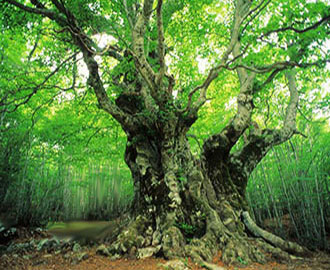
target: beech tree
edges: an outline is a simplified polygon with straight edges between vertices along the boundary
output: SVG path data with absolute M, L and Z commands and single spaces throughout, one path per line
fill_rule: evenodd
M 289 253 L 301 255 L 307 252 L 306 248 L 283 240 L 259 228 L 249 217 L 245 191 L 250 174 L 271 148 L 286 141 L 296 134 L 303 135 L 296 129 L 296 119 L 300 96 L 308 79 L 323 75 L 330 56 L 326 46 L 329 33 L 330 8 L 326 2 L 301 0 L 262 0 L 258 1 L 242 0 L 224 1 L 202 0 L 96 0 L 33 0 L 27 1 L 3 0 L 1 6 L 3 15 L 1 20 L 3 36 L 8 46 L 2 58 L 2 73 L 5 79 L 12 82 L 11 89 L 1 95 L 1 106 L 5 112 L 15 111 L 19 106 L 31 102 L 36 93 L 53 93 L 93 91 L 100 109 L 105 111 L 119 123 L 127 136 L 125 161 L 131 171 L 134 183 L 134 199 L 129 223 L 125 225 L 110 248 L 111 252 L 119 254 L 128 253 L 140 255 L 147 247 L 153 254 L 160 253 L 167 258 L 191 256 L 196 262 L 207 264 L 218 250 L 222 250 L 222 261 L 233 264 L 238 258 L 247 262 L 264 260 L 264 251 L 270 251 L 278 256 L 287 257 Z M 211 93 L 219 99 L 224 91 L 236 103 L 235 114 L 202 143 L 199 155 L 193 154 L 188 141 L 189 132 L 199 116 L 199 112 L 210 103 Z M 275 88 L 285 90 L 284 99 L 286 111 L 281 122 L 272 126 L 258 121 L 257 114 L 269 114 L 268 101 L 263 98 Z M 15 31 L 23 32 L 20 44 L 25 47 L 24 53 L 18 55 L 24 66 L 21 76 L 16 76 L 10 55 L 17 53 L 17 48 L 10 46 Z M 83 61 L 89 71 L 85 89 L 77 88 L 84 83 L 78 68 L 79 61 Z M 101 46 L 98 41 L 101 35 L 107 37 L 108 44 Z M 222 121 L 215 112 L 214 123 Z

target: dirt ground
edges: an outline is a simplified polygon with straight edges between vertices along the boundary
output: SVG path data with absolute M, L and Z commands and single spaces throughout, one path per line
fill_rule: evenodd
M 109 270 L 113 269 L 120 270 L 151 270 L 164 269 L 160 265 L 166 263 L 165 259 L 157 258 L 149 258 L 140 260 L 134 259 L 123 259 L 111 261 L 108 257 L 95 254 L 96 248 L 87 250 L 86 259 L 76 263 L 72 261 L 72 257 L 61 254 L 56 254 L 44 252 L 33 252 L 23 256 L 11 255 L 3 255 L 0 259 L 0 270 Z M 228 266 L 224 266 L 222 262 L 217 259 L 219 258 L 214 258 L 214 263 L 229 270 L 237 270 L 241 269 L 248 270 L 330 270 L 330 254 L 320 253 L 315 253 L 313 257 L 301 260 L 297 260 L 287 263 L 270 262 L 263 265 L 257 264 L 253 264 L 246 267 Z M 184 261 L 184 262 L 188 269 L 195 270 L 205 269 L 193 263 L 188 259 Z
M 93 247 L 84 247 L 78 252 L 73 252 L 72 247 L 66 250 L 64 249 L 49 251 L 42 249 L 40 252 L 35 249 L 29 250 L 24 249 L 13 252 L 0 255 L 0 270 L 109 270 L 113 269 L 120 270 L 163 270 L 162 264 L 166 263 L 166 260 L 159 258 L 149 258 L 140 260 L 127 258 L 125 259 L 112 260 L 108 257 L 96 254 L 97 246 Z M 226 266 L 220 261 L 221 253 L 214 257 L 213 263 L 223 267 L 224 269 L 233 270 L 314 270 L 330 270 L 330 254 L 322 252 L 314 252 L 312 257 L 299 259 L 288 262 L 276 262 L 271 258 L 267 264 L 254 264 L 246 266 Z M 35 240 L 40 241 L 41 239 L 48 238 L 49 235 L 44 232 L 32 235 L 28 232 L 23 230 L 15 241 L 16 244 L 23 243 L 28 243 Z M 200 266 L 195 264 L 188 258 L 183 261 L 188 270 L 200 270 L 205 269 Z M 83 259 L 75 260 L 78 254 L 84 254 Z

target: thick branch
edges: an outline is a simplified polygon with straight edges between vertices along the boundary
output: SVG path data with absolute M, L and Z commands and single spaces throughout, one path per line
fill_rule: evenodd
M 254 71 L 249 73 L 243 68 L 237 67 L 236 70 L 239 78 L 240 86 L 240 92 L 237 98 L 237 111 L 235 116 L 221 132 L 208 139 L 204 145 L 204 155 L 212 155 L 225 156 L 229 154 L 230 150 L 235 144 L 250 122 L 253 108 L 253 88 L 255 75 Z M 241 62 L 241 58 L 242 54 L 240 48 L 239 31 L 241 23 L 248 12 L 250 6 L 249 1 L 247 3 L 243 3 L 241 7 L 236 7 L 237 11 L 235 14 L 235 23 L 233 28 L 232 41 L 232 46 L 230 49 L 230 54 L 231 52 L 236 60 L 237 58 L 238 66 Z
M 295 134 L 299 133 L 296 129 L 296 118 L 297 110 L 299 99 L 298 92 L 296 87 L 295 78 L 295 74 L 294 70 L 290 70 L 286 72 L 286 77 L 289 84 L 290 100 L 286 110 L 286 113 L 283 126 L 281 129 L 273 129 L 275 130 L 266 129 L 259 132 L 255 132 L 250 138 L 248 142 L 241 150 L 237 152 L 232 154 L 230 158 L 231 162 L 236 166 L 248 177 L 255 167 L 273 146 L 280 144 L 288 140 Z
M 235 46 L 239 40 L 240 29 L 243 19 L 246 15 L 248 11 L 251 4 L 250 1 L 238 0 L 236 4 L 233 23 L 231 33 L 230 42 L 225 52 L 220 59 L 219 63 L 216 67 L 211 69 L 206 79 L 202 85 L 198 86 L 194 89 L 193 89 L 189 95 L 188 100 L 187 106 L 185 110 L 190 112 L 190 114 L 196 114 L 200 107 L 205 103 L 207 90 L 209 86 L 218 76 L 223 67 L 227 66 L 226 63 Z M 192 96 L 198 91 L 200 91 L 200 96 L 196 102 L 192 105 Z
M 158 0 L 157 9 L 157 19 L 158 39 L 158 49 L 159 61 L 160 67 L 159 72 L 157 75 L 156 83 L 158 87 L 160 87 L 165 71 L 165 62 L 164 58 L 165 54 L 164 35 L 163 24 L 162 12 L 162 8 L 163 0 Z
M 285 75 L 288 81 L 290 94 L 290 101 L 288 106 L 287 107 L 284 125 L 281 131 L 282 142 L 288 140 L 293 134 L 293 133 L 296 129 L 296 117 L 299 98 L 295 80 L 295 70 L 288 70 Z
M 147 61 L 145 56 L 144 45 L 144 41 L 146 28 L 149 22 L 152 11 L 152 8 L 154 0 L 145 0 L 144 2 L 143 11 L 139 15 L 132 34 L 133 44 L 133 54 L 136 66 L 138 70 L 148 85 L 151 91 L 152 96 L 156 99 L 156 92 L 157 88 L 155 78 L 156 76 L 150 65 Z
M 233 49 L 233 54 L 235 58 L 238 58 L 236 71 L 239 78 L 239 79 L 241 86 L 243 85 L 246 80 L 248 76 L 247 70 L 241 67 L 240 68 L 241 61 L 242 63 L 241 58 L 239 58 L 239 55 L 241 55 L 241 45 L 239 41 L 235 44 L 235 45 Z
M 261 71 L 261 69 L 250 71 L 249 75 L 245 68 L 239 67 L 240 63 L 239 62 L 236 69 L 240 83 L 240 92 L 237 99 L 237 112 L 232 121 L 229 122 L 227 126 L 223 129 L 218 137 L 221 138 L 227 137 L 228 144 L 225 152 L 230 152 L 231 147 L 233 147 L 249 125 L 250 125 L 252 112 L 254 107 L 253 102 L 253 93 L 258 90 L 254 88 L 255 71 Z M 293 117 L 295 122 L 295 118 L 296 112 L 292 112 L 293 108 L 298 105 L 298 96 L 295 85 L 291 85 L 289 88 L 291 97 L 289 105 L 287 109 L 291 111 L 285 116 L 290 117 L 284 122 L 290 126 L 296 126 L 292 122 Z M 284 70 L 296 65 L 296 62 L 290 61 L 285 62 L 280 62 L 264 67 L 263 71 L 268 71 L 274 70 L 264 83 L 267 83 L 274 78 L 279 71 Z M 237 42 L 233 51 L 234 56 L 237 57 L 240 53 L 240 43 Z M 283 132 L 291 129 L 284 126 L 282 130 Z M 290 78 L 291 83 L 294 82 L 294 78 Z M 287 76 L 292 73 L 288 70 Z M 288 136 L 282 136 L 286 138 Z
M 55 12 L 48 9 L 40 8 L 34 8 L 27 6 L 24 5 L 16 1 L 12 0 L 4 0 L 4 1 L 17 7 L 21 9 L 30 13 L 37 14 L 44 16 L 56 21 L 60 22 L 61 24 L 65 23 L 65 19 L 60 16 L 56 13 Z
M 58 14 L 53 11 L 47 9 L 33 8 L 23 5 L 15 1 L 11 0 L 5 0 L 9 3 L 21 9 L 30 13 L 39 14 L 43 15 L 48 17 L 57 23 L 61 26 L 66 28 L 70 31 L 74 44 L 79 47 L 83 54 L 85 62 L 88 68 L 89 72 L 89 79 L 88 81 L 90 85 L 93 88 L 101 108 L 113 116 L 119 122 L 126 127 L 134 127 L 135 125 L 132 118 L 117 107 L 114 103 L 110 101 L 98 72 L 98 65 L 93 57 L 94 53 L 89 46 L 91 39 L 84 33 L 82 29 L 78 26 L 73 14 L 68 10 L 66 9 L 64 5 L 56 0 L 51 0 L 56 7 L 60 13 Z M 41 6 L 42 5 L 36 0 L 32 2 L 37 6 Z M 61 13 L 65 17 L 59 16 Z

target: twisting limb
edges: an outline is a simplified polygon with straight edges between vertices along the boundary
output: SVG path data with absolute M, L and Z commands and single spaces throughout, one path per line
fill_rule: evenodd
M 260 38 L 263 38 L 268 36 L 274 33 L 276 33 L 288 31 L 293 31 L 299 34 L 301 34 L 311 30 L 315 29 L 321 25 L 322 24 L 329 21 L 330 20 L 330 16 L 329 14 L 325 16 L 322 19 L 311 25 L 310 26 L 303 29 L 299 29 L 292 26 L 285 27 L 273 30 L 270 31 L 262 35 Z
M 94 55 L 108 55 L 120 61 L 124 58 L 118 53 L 118 49 L 115 47 L 109 44 L 103 49 L 100 49 L 91 38 L 84 33 L 77 24 L 76 20 L 73 14 L 67 9 L 66 9 L 65 5 L 63 1 L 51 0 L 51 1 L 55 6 L 61 14 L 62 14 L 66 17 L 67 21 L 67 23 L 63 29 L 64 30 L 68 30 L 70 33 L 78 38 L 80 42 L 88 51 Z
M 163 0 L 158 0 L 157 7 L 157 20 L 158 40 L 158 51 L 160 68 L 156 79 L 156 84 L 159 88 L 161 85 L 162 81 L 165 71 L 165 62 L 164 58 L 165 54 L 164 35 L 163 24 L 162 12 L 162 8 Z
M 247 178 L 253 170 L 260 161 L 273 146 L 280 144 L 286 141 L 291 138 L 295 134 L 299 134 L 296 128 L 296 120 L 297 110 L 299 99 L 298 91 L 296 86 L 295 79 L 295 70 L 287 70 L 285 75 L 288 81 L 288 86 L 290 94 L 290 98 L 289 103 L 286 109 L 286 113 L 283 126 L 281 129 L 272 129 L 274 130 L 266 129 L 262 130 L 259 135 L 254 135 L 246 145 L 240 150 L 230 155 L 230 160 L 234 162 L 233 166 L 238 166 L 241 172 L 245 174 Z
M 241 22 L 237 26 L 237 30 L 235 42 L 233 42 L 233 47 L 231 48 L 231 52 L 235 59 L 238 63 L 235 68 L 240 82 L 240 92 L 237 97 L 237 112 L 233 118 L 221 132 L 212 136 L 204 143 L 203 150 L 203 155 L 208 156 L 213 155 L 224 156 L 229 153 L 232 148 L 246 129 L 250 122 L 253 109 L 253 90 L 256 73 L 247 71 L 246 69 L 239 67 L 241 63 L 241 57 L 245 52 L 241 53 L 240 42 L 238 38 L 240 26 L 243 19 L 248 12 L 248 6 L 246 5 L 241 7 L 237 13 L 235 11 L 235 21 Z M 231 69 L 227 66 L 225 66 L 226 69 Z
M 157 90 L 156 79 L 155 81 L 156 76 L 150 65 L 147 61 L 145 56 L 144 45 L 144 41 L 146 28 L 149 22 L 152 11 L 153 4 L 154 0 L 145 0 L 144 3 L 142 12 L 138 16 L 137 21 L 132 32 L 134 60 L 138 70 L 148 85 L 150 89 L 152 97 L 157 101 L 156 90 Z
M 230 64 L 234 63 L 237 60 L 244 55 L 249 46 L 246 46 L 246 47 L 243 52 L 237 55 L 232 59 L 226 63 L 225 64 L 221 64 L 211 69 L 208 76 L 202 85 L 198 86 L 189 93 L 188 97 L 188 101 L 187 106 L 183 111 L 183 112 L 188 111 L 191 105 L 192 100 L 192 96 L 198 91 L 202 89 L 206 89 L 204 90 L 206 91 L 211 82 L 216 78 L 221 70 L 221 69 L 234 70 L 238 68 L 238 66 L 230 67 Z
M 61 24 L 65 24 L 65 20 L 64 18 L 53 11 L 43 8 L 34 8 L 26 6 L 16 1 L 12 0 L 4 0 L 4 1 L 21 9 L 30 13 L 37 14 L 47 17 L 60 23 Z
M 60 31 L 66 31 L 64 30 L 70 31 L 71 34 L 75 35 L 80 38 L 80 42 L 93 54 L 106 54 L 120 61 L 123 60 L 121 56 L 113 46 L 109 46 L 104 50 L 99 49 L 97 45 L 86 35 L 81 32 L 82 31 L 77 31 L 76 27 L 72 24 L 73 22 L 73 15 L 66 10 L 63 4 L 55 0 L 51 0 L 54 4 L 59 10 L 59 11 L 65 15 L 64 18 L 62 15 L 50 10 L 45 8 L 43 4 L 36 0 L 30 1 L 37 7 L 35 8 L 30 7 L 22 4 L 14 0 L 4 0 L 4 1 L 17 7 L 25 11 L 30 13 L 37 14 L 50 18 L 51 20 L 55 21 L 64 28 Z M 96 50 L 93 50 L 92 47 L 96 47 Z M 67 21 L 66 17 L 69 18 Z
M 33 3 L 38 8 L 32 8 L 19 3 L 13 0 L 4 0 L 7 2 L 27 12 L 37 14 L 48 17 L 62 27 L 67 27 L 71 35 L 74 44 L 80 49 L 83 54 L 83 58 L 89 70 L 89 77 L 88 82 L 93 89 L 101 108 L 113 116 L 120 123 L 128 127 L 135 127 L 134 119 L 128 114 L 123 111 L 110 100 L 107 94 L 99 74 L 98 65 L 94 58 L 94 51 L 90 49 L 90 44 L 93 44 L 91 38 L 87 36 L 79 26 L 74 16 L 70 11 L 66 9 L 63 3 L 56 0 L 51 1 L 55 5 L 59 12 L 51 11 L 45 8 L 39 8 L 41 5 L 38 0 L 34 0 Z
M 266 8 L 266 7 L 271 1 L 272 0 L 268 0 L 265 4 L 265 0 L 263 0 L 258 6 L 253 9 L 245 16 L 244 20 L 249 16 L 253 14 L 255 11 L 255 13 L 246 23 L 242 30 L 242 33 L 244 33 L 248 25 L 260 14 L 262 10 Z
M 222 56 L 219 62 L 220 62 L 216 67 L 211 69 L 206 79 L 202 85 L 198 86 L 194 89 L 193 89 L 189 95 L 188 100 L 187 107 L 183 110 L 188 112 L 191 114 L 196 114 L 200 107 L 205 103 L 207 90 L 209 86 L 218 76 L 222 69 L 228 65 L 226 63 L 235 46 L 239 39 L 240 29 L 243 19 L 247 13 L 251 4 L 250 1 L 238 0 L 236 4 L 234 15 L 234 21 L 232 27 L 231 33 L 230 42 L 225 52 Z M 192 97 L 195 92 L 200 91 L 200 95 L 197 101 L 192 105 Z

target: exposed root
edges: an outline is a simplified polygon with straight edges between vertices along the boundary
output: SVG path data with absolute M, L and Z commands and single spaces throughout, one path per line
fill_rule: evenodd
M 143 216 L 137 216 L 135 220 L 129 224 L 127 228 L 120 233 L 116 241 L 112 243 L 109 249 L 109 252 L 114 255 L 121 255 L 127 253 L 133 256 L 137 254 L 137 250 L 147 245 L 151 240 L 147 237 L 152 238 L 148 233 L 148 220 Z
M 253 244 L 251 242 L 248 238 L 238 237 L 230 239 L 229 240 L 225 247 L 223 247 L 222 252 L 222 261 L 226 264 L 234 264 L 247 265 L 251 263 L 251 262 L 266 263 L 265 255 L 260 249 L 260 248 Z
M 162 244 L 163 253 L 166 259 L 173 259 L 183 257 L 185 256 L 183 247 L 185 246 L 185 240 L 182 233 L 181 232 L 177 227 L 172 226 L 167 230 L 163 233 Z
M 201 265 L 205 268 L 211 270 L 225 270 L 226 268 L 210 263 L 206 262 L 205 262 Z
M 218 250 L 217 245 L 214 245 L 214 241 L 211 241 L 205 237 L 201 239 L 193 239 L 190 244 L 185 247 L 185 250 L 186 256 L 190 257 L 194 261 L 197 263 L 202 264 L 206 261 L 206 262 L 210 262 L 217 251 Z
M 266 241 L 274 246 L 279 248 L 282 250 L 295 255 L 301 256 L 305 256 L 309 254 L 310 252 L 305 248 L 295 243 L 288 241 L 286 241 L 279 237 L 258 227 L 254 222 L 247 211 L 246 211 L 242 213 L 243 221 L 248 229 L 254 236 L 263 238 Z
M 156 229 L 150 222 L 150 219 L 142 215 L 136 217 L 119 235 L 116 241 L 110 246 L 109 251 L 112 255 L 119 256 L 126 254 L 139 258 L 144 258 L 159 254 L 170 260 L 189 257 L 198 264 L 203 265 L 208 269 L 215 270 L 224 269 L 210 263 L 218 250 L 222 250 L 222 255 L 221 260 L 226 264 L 231 265 L 231 264 L 243 266 L 247 265 L 253 262 L 266 263 L 265 253 L 271 253 L 276 260 L 287 261 L 295 258 L 288 253 L 303 255 L 306 254 L 306 249 L 294 243 L 286 242 L 280 238 L 259 228 L 244 211 L 243 219 L 246 226 L 255 236 L 262 237 L 258 239 L 250 238 L 240 231 L 229 230 L 217 213 L 211 209 L 208 213 L 206 225 L 206 233 L 200 238 L 186 239 L 183 232 L 177 226 L 173 225 L 169 227 L 158 225 Z M 162 232 L 161 228 L 165 229 Z

